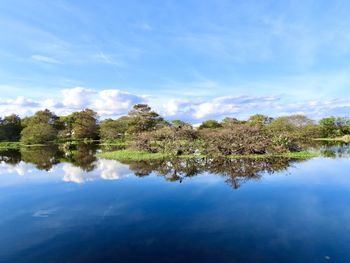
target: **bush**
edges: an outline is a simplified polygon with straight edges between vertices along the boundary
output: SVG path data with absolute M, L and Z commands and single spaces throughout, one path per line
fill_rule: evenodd
M 205 153 L 211 155 L 217 156 L 218 155 L 232 155 L 255 154 L 263 154 L 268 152 L 271 147 L 272 143 L 271 139 L 262 131 L 262 129 L 256 126 L 251 126 L 243 124 L 235 125 L 235 128 L 228 128 L 218 129 L 214 131 L 202 131 L 201 136 L 203 138 L 205 146 Z
M 198 138 L 198 132 L 188 126 L 178 127 L 172 127 L 168 126 L 154 131 L 141 133 L 136 136 L 133 141 L 132 147 L 138 150 L 156 153 L 157 152 L 172 155 L 183 155 L 196 153 L 201 142 L 197 140 Z
M 40 123 L 30 126 L 28 126 L 22 130 L 21 135 L 21 142 L 24 144 L 41 144 L 46 143 L 52 141 L 57 138 L 57 132 L 51 125 L 44 123 Z

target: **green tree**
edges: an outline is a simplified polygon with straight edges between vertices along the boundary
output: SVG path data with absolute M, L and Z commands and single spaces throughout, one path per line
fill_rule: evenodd
M 57 132 L 51 125 L 44 123 L 38 123 L 40 124 L 30 125 L 23 129 L 21 133 L 21 142 L 24 144 L 41 144 L 49 142 L 54 140 L 57 136 Z
M 46 143 L 51 141 L 57 138 L 57 131 L 56 127 L 58 118 L 55 114 L 46 109 L 47 110 L 36 112 L 34 116 L 26 120 L 26 127 L 22 130 L 21 135 L 21 142 L 25 144 L 37 144 Z
M 221 123 L 223 127 L 229 127 L 234 126 L 239 124 L 243 124 L 244 122 L 237 119 L 238 118 L 229 117 L 225 117 L 222 121 Z
M 29 119 L 29 125 L 41 124 L 44 123 L 54 126 L 56 125 L 56 121 L 60 118 L 59 117 L 49 110 L 47 109 L 44 110 L 36 112 L 34 116 Z
M 73 113 L 72 117 L 74 121 L 73 120 L 72 127 L 72 135 L 73 139 L 96 139 L 98 135 L 97 114 L 97 113 L 90 109 L 85 109 L 85 110 L 78 112 Z
M 321 132 L 323 137 L 327 138 L 328 137 L 333 137 L 342 136 L 348 134 L 349 134 L 349 120 L 346 118 L 327 117 L 320 120 Z
M 157 113 L 153 111 L 152 111 L 151 107 L 146 104 L 137 104 L 135 105 L 134 105 L 132 110 L 128 113 L 128 115 L 130 119 L 129 126 L 129 130 L 132 134 L 137 133 L 154 130 L 158 128 L 160 128 L 166 125 L 166 123 L 162 117 Z
M 221 128 L 222 126 L 218 121 L 214 120 L 206 120 L 208 121 L 204 121 L 199 127 L 199 129 L 203 129 L 207 128 L 208 129 L 212 129 Z
M 282 116 L 275 119 L 268 125 L 270 129 L 277 131 L 294 132 L 292 131 L 300 130 L 300 128 L 306 127 L 312 125 L 314 125 L 314 121 L 303 115 L 292 115 L 290 116 Z
M 5 141 L 19 141 L 20 137 L 21 129 L 22 131 L 21 121 L 20 117 L 14 114 L 7 116 L 2 119 L 0 117 L 0 140 Z
M 192 128 L 192 125 L 181 120 L 173 120 L 172 122 L 171 120 L 171 125 L 176 128 L 181 128 L 187 126 L 185 127 L 191 126 Z
M 249 124 L 253 126 L 264 126 L 270 124 L 273 120 L 273 118 L 260 114 L 257 114 L 250 116 L 247 122 Z
M 71 140 L 73 135 L 73 124 L 75 120 L 74 118 L 75 114 L 74 113 L 66 116 L 60 116 L 58 122 L 57 120 L 58 125 L 57 125 L 59 130 L 58 134 L 58 138 L 61 140 Z
M 101 122 L 100 125 L 100 136 L 102 140 L 111 140 L 122 139 L 125 135 L 129 127 L 130 118 L 126 116 L 124 116 L 120 118 L 115 120 L 111 119 L 107 119 Z

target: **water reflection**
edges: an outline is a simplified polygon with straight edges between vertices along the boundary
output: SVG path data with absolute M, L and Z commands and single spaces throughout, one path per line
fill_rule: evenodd
M 290 160 L 285 158 L 257 160 L 247 159 L 173 159 L 157 161 L 129 162 L 119 162 L 95 158 L 96 145 L 72 145 L 61 147 L 53 146 L 43 149 L 29 148 L 24 151 L 3 151 L 0 155 L 0 187 L 1 191 L 0 206 L 0 262 L 208 262 L 327 262 L 348 262 L 350 247 L 349 202 L 350 198 L 348 174 L 350 159 L 317 158 L 307 161 Z M 238 191 L 232 191 L 228 185 L 235 189 L 247 182 L 258 181 L 260 183 L 248 183 Z M 335 149 L 336 156 L 347 151 L 343 149 Z M 110 182 L 105 180 L 120 180 Z
M 89 172 L 89 171 L 93 171 L 95 167 L 95 163 L 97 159 L 95 156 L 97 149 L 98 148 L 96 144 L 79 144 L 68 148 L 64 146 L 66 145 L 61 146 L 60 148 L 64 153 L 65 158 L 61 161 L 73 163 L 72 164 L 77 167 L 78 167 L 84 171 Z
M 153 174 L 163 177 L 166 181 L 173 182 L 182 182 L 191 177 L 208 173 L 223 177 L 226 182 L 234 189 L 238 188 L 244 183 L 251 180 L 258 180 L 265 174 L 272 174 L 276 172 L 287 172 L 289 167 L 297 162 L 301 162 L 303 160 L 293 160 L 286 158 L 246 159 L 230 159 L 222 158 L 210 159 L 206 158 L 198 159 L 175 159 L 144 161 L 136 161 L 120 162 L 96 158 L 96 153 L 99 149 L 96 144 L 82 144 L 73 145 L 53 145 L 42 147 L 34 147 L 22 148 L 19 150 L 8 150 L 0 152 L 1 169 L 7 173 L 15 173 L 22 176 L 26 174 L 30 174 L 33 170 L 48 172 L 66 182 L 81 183 L 99 179 L 108 180 L 117 180 L 125 176 L 134 175 L 138 177 L 144 177 Z M 349 145 L 345 144 L 337 145 L 322 144 L 313 145 L 313 149 L 321 152 L 325 157 L 341 157 L 350 155 L 350 150 Z
M 257 180 L 261 177 L 263 173 L 272 173 L 276 171 L 286 170 L 290 164 L 296 161 L 283 158 L 258 160 L 244 159 L 172 159 L 152 161 L 141 161 L 119 162 L 111 160 L 97 159 L 95 155 L 98 148 L 96 144 L 79 144 L 77 145 L 52 145 L 44 147 L 36 147 L 24 148 L 19 151 L 5 151 L 0 153 L 1 158 L 2 168 L 8 173 L 15 173 L 22 176 L 26 174 L 30 174 L 34 169 L 45 172 L 50 172 L 51 176 L 59 178 L 65 182 L 82 183 L 99 179 L 108 180 L 117 180 L 125 176 L 133 174 L 139 177 L 143 177 L 153 174 L 163 177 L 166 181 L 173 182 L 181 182 L 188 178 L 207 173 L 215 174 L 224 178 L 226 182 L 234 188 L 239 188 L 243 182 L 250 180 Z
M 202 159 L 175 159 L 155 161 L 133 161 L 125 162 L 134 173 L 136 176 L 146 176 L 154 173 L 165 178 L 167 181 L 174 182 L 178 181 L 180 183 L 187 178 L 206 173 L 215 174 L 224 177 L 227 183 L 235 189 L 239 188 L 243 182 L 250 180 L 257 180 L 261 178 L 262 174 L 266 173 L 271 174 L 275 172 L 286 171 L 289 166 L 297 161 L 286 158 L 247 159 L 225 159 L 227 158 L 209 159 L 204 158 Z

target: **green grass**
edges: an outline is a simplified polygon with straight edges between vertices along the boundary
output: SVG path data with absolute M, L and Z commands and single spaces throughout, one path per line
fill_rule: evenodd
M 31 144 L 29 145 L 23 144 L 20 142 L 0 142 L 0 149 L 2 150 L 19 149 L 22 147 L 41 147 L 49 145 L 50 144 Z
M 163 159 L 167 157 L 167 155 L 160 153 L 151 153 L 138 151 L 122 150 L 118 150 L 120 151 L 116 151 L 99 153 L 96 156 L 108 159 L 124 161 L 133 161 L 152 160 L 156 160 Z
M 319 138 L 313 139 L 316 141 L 327 141 L 342 142 L 346 142 L 346 143 L 350 142 L 350 135 L 345 135 L 341 137 L 329 138 Z
M 136 151 L 128 150 L 120 150 L 116 151 L 98 153 L 97 156 L 103 158 L 115 160 L 126 161 L 132 161 L 153 160 L 159 160 L 164 159 L 170 157 L 170 155 L 159 153 L 152 153 Z M 245 159 L 243 158 L 252 159 L 280 158 L 301 159 L 307 159 L 321 156 L 321 153 L 309 152 L 303 151 L 305 152 L 294 152 L 278 154 L 257 154 L 241 155 L 217 156 L 222 158 L 239 159 Z M 204 158 L 207 156 L 201 155 L 184 155 L 175 157 L 183 159 L 200 158 Z
M 0 142 L 0 149 L 19 149 L 21 145 L 20 142 Z
M 321 155 L 320 153 L 304 151 L 300 152 L 291 152 L 275 154 L 258 154 L 238 155 L 233 155 L 227 156 L 227 158 L 234 159 L 245 159 L 243 158 L 252 159 L 256 159 L 275 158 L 282 158 L 301 159 L 307 159 L 316 157 L 320 157 Z
M 100 142 L 99 145 L 104 146 L 124 146 L 124 147 L 129 145 L 130 143 L 123 141 L 103 141 L 105 142 Z

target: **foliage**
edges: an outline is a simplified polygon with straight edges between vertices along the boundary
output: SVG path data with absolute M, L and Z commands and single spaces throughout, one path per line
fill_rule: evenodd
M 272 144 L 272 140 L 258 127 L 241 124 L 236 126 L 233 128 L 226 128 L 220 129 L 213 131 L 206 131 L 202 132 L 201 136 L 205 143 L 205 154 L 216 156 L 221 155 L 226 155 L 259 154 L 263 154 L 267 153 L 271 150 Z
M 171 155 L 184 155 L 191 154 L 195 153 L 198 149 L 199 145 L 198 136 L 198 132 L 194 130 L 191 126 L 185 126 L 179 127 L 167 126 L 160 129 L 153 131 L 149 132 L 145 132 L 137 135 L 134 139 L 133 144 L 133 148 L 138 150 L 150 152 L 156 152 L 165 153 Z
M 78 112 L 73 113 L 72 117 L 74 121 L 73 120 L 72 127 L 72 135 L 73 139 L 79 140 L 86 139 L 96 139 L 98 136 L 97 114 L 97 113 L 90 109 L 85 109 L 85 110 Z
M 55 126 L 58 119 L 58 116 L 57 116 L 53 113 L 47 109 L 41 111 L 37 111 L 33 117 L 29 118 L 28 122 L 28 126 L 31 125 L 42 124 L 44 123 L 50 125 Z
M 320 129 L 314 122 L 314 121 L 303 115 L 293 115 L 289 116 L 285 116 L 279 117 L 275 119 L 269 124 L 265 128 L 271 136 L 276 137 L 277 143 L 284 141 L 283 137 L 287 136 L 291 139 L 304 142 L 310 141 L 313 138 L 318 138 L 320 135 Z
M 57 132 L 51 125 L 44 123 L 40 123 L 32 126 L 28 126 L 22 130 L 21 135 L 21 143 L 26 144 L 43 144 L 52 141 L 56 138 L 57 134 Z
M 26 120 L 26 127 L 22 130 L 21 135 L 21 142 L 24 144 L 41 144 L 46 143 L 52 141 L 57 138 L 57 128 L 56 128 L 58 117 L 53 113 L 46 109 L 46 110 L 36 112 L 34 116 Z
M 71 140 L 73 136 L 73 124 L 75 120 L 74 119 L 74 113 L 69 115 L 59 117 L 58 124 L 57 126 L 59 127 L 58 136 L 59 139 L 62 140 L 66 141 L 67 140 Z
M 256 114 L 254 115 L 249 117 L 247 123 L 253 126 L 264 126 L 270 124 L 273 120 L 273 118 L 260 114 Z
M 124 116 L 120 118 L 115 120 L 111 119 L 107 119 L 101 122 L 100 127 L 100 138 L 103 140 L 116 140 L 124 138 L 125 135 L 128 130 L 129 126 L 130 118 L 126 116 Z
M 181 120 L 173 120 L 171 123 L 171 125 L 175 127 L 176 128 L 180 128 L 185 126 L 189 127 L 191 126 L 190 124 L 185 122 Z
M 241 121 L 236 118 L 229 117 L 225 117 L 222 121 L 221 123 L 222 127 L 228 128 L 233 127 L 238 124 L 244 124 L 245 122 L 246 121 Z
M 212 129 L 221 128 L 222 126 L 223 125 L 218 122 L 219 121 L 213 120 L 206 120 L 208 121 L 204 121 L 199 127 L 199 129 Z
M 129 127 L 129 131 L 131 134 L 135 134 L 147 131 L 151 131 L 164 126 L 166 125 L 166 123 L 162 117 L 157 113 L 151 110 L 153 109 L 146 104 L 138 104 L 134 105 L 132 110 L 128 113 L 128 117 L 130 118 Z
M 328 117 L 320 120 L 321 131 L 322 137 L 326 137 L 324 138 L 331 137 L 337 137 L 345 135 L 350 133 L 350 128 L 349 130 L 350 122 L 347 118 L 333 117 Z
M 0 120 L 0 141 L 18 141 L 20 138 L 20 134 L 22 129 L 21 124 L 21 120 L 18 115 L 13 114 L 12 115 L 6 116 L 2 119 L 1 117 Z

